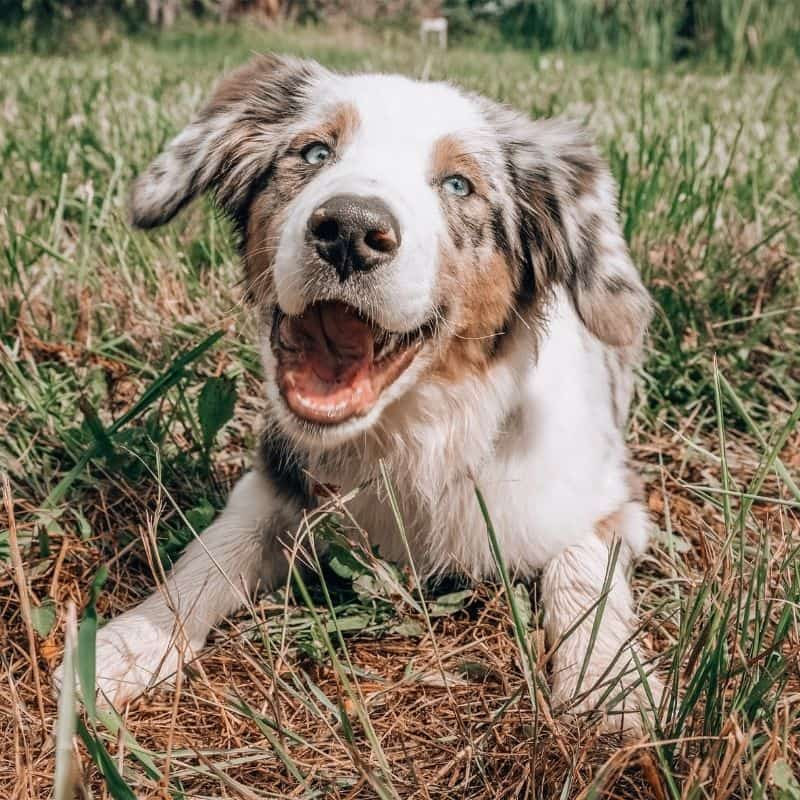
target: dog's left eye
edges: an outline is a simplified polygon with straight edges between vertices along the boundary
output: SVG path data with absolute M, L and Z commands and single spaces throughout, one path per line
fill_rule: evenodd
M 469 181 L 464 177 L 460 175 L 453 175 L 445 178 L 442 184 L 443 188 L 449 193 L 461 197 L 465 197 L 472 193 L 472 187 Z
M 327 161 L 332 154 L 331 149 L 325 144 L 317 142 L 310 145 L 304 148 L 301 154 L 303 158 L 308 164 L 316 166 L 320 165 Z

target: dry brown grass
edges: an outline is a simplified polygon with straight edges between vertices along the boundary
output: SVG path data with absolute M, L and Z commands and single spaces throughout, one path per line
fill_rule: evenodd
M 365 704 L 388 761 L 395 788 L 406 798 L 511 798 L 531 796 L 550 797 L 570 779 L 570 796 L 649 797 L 668 797 L 652 741 L 598 735 L 592 723 L 534 714 L 522 690 L 524 684 L 507 604 L 496 586 L 483 585 L 465 610 L 434 621 L 440 663 L 430 637 L 356 635 L 347 642 Z M 331 663 L 311 659 L 294 647 L 291 635 L 268 658 L 262 641 L 253 638 L 253 617 L 244 613 L 216 634 L 209 649 L 192 664 L 177 691 L 159 687 L 124 712 L 124 724 L 141 746 L 161 755 L 190 797 L 301 797 L 307 787 L 325 786 L 325 797 L 375 798 L 362 765 L 375 763 L 371 745 L 357 733 L 351 742 L 337 715 L 307 708 L 311 682 L 335 704 L 349 705 Z M 119 518 L 147 535 L 157 498 L 110 484 L 97 493 L 90 522 L 98 537 L 86 543 L 69 536 L 53 538 L 57 558 L 25 560 L 31 597 L 56 599 L 60 619 L 46 639 L 36 638 L 35 662 L 31 659 L 16 586 L 10 574 L 0 580 L 3 638 L 10 643 L 1 660 L 11 703 L 0 711 L 0 782 L 8 798 L 49 797 L 54 770 L 53 731 L 55 703 L 49 695 L 44 698 L 45 720 L 39 718 L 33 663 L 46 681 L 62 655 L 64 611 L 71 600 L 79 609 L 86 601 L 85 589 L 113 543 Z M 635 575 L 642 607 L 653 608 L 672 586 L 689 593 L 710 571 L 727 573 L 722 582 L 738 580 L 723 552 L 724 521 L 718 509 L 698 499 L 686 484 L 711 485 L 718 470 L 704 459 L 688 458 L 678 436 L 670 440 L 648 440 L 636 452 L 649 465 L 648 506 L 664 530 L 668 514 L 673 532 L 687 546 L 675 562 L 661 545 L 646 558 Z M 697 776 L 710 797 L 740 796 L 752 759 L 747 747 L 754 734 L 732 725 L 718 737 L 714 755 L 697 759 L 693 738 L 702 736 L 702 708 L 680 743 L 679 772 Z M 138 542 L 111 563 L 110 591 L 103 594 L 99 610 L 108 618 L 133 604 L 151 585 Z M 794 633 L 785 649 L 796 670 L 774 719 L 761 721 L 763 764 L 771 763 L 767 751 L 797 755 L 798 741 L 782 737 L 799 690 L 800 640 Z M 773 564 L 798 536 L 798 516 L 780 505 L 764 504 L 757 512 L 773 542 Z M 278 737 L 305 778 L 304 788 L 286 770 L 258 725 L 236 708 L 240 700 L 280 725 Z M 667 648 L 675 632 L 673 622 L 648 620 L 646 641 L 655 653 Z M 76 759 L 84 784 L 103 797 L 103 781 L 81 747 Z M 731 444 L 731 456 L 742 471 L 755 469 L 759 458 L 743 438 Z M 279 630 L 284 605 L 263 601 L 256 612 L 271 619 L 270 630 Z M 153 781 L 140 784 L 138 797 L 163 797 L 164 787 Z M 797 433 L 785 452 L 787 463 L 797 462 L 800 440 Z M 121 764 L 126 748 L 119 741 L 109 747 Z M 20 503 L 14 512 L 22 520 L 33 510 Z M 451 688 L 442 686 L 442 668 Z

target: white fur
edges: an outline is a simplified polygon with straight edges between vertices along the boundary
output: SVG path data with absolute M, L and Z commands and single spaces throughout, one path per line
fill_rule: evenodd
M 406 555 L 378 475 L 378 456 L 384 457 L 400 502 L 416 565 L 426 573 L 454 570 L 479 578 L 496 574 L 475 492 L 476 484 L 484 495 L 507 562 L 521 576 L 543 567 L 546 633 L 554 643 L 596 601 L 601 592 L 610 550 L 594 533 L 596 522 L 622 507 L 620 536 L 627 552 L 641 553 L 647 539 L 647 520 L 639 505 L 627 502 L 625 448 L 603 389 L 601 344 L 584 333 L 570 304 L 557 294 L 536 360 L 529 340 L 521 336 L 514 354 L 496 366 L 489 376 L 458 385 L 426 385 L 423 391 L 407 393 L 388 410 L 371 436 L 360 438 L 338 454 L 323 450 L 310 471 L 321 481 L 339 484 L 344 492 L 367 480 L 371 483 L 351 502 L 351 511 L 386 557 L 403 561 Z M 278 537 L 299 519 L 299 509 L 287 509 L 261 474 L 251 471 L 237 485 L 223 514 L 186 552 L 171 575 L 166 588 L 103 628 L 98 635 L 98 686 L 113 703 L 123 702 L 176 671 L 181 646 L 186 660 L 201 649 L 211 626 L 242 603 L 243 595 L 256 587 L 273 588 L 287 577 Z M 633 631 L 633 605 L 621 565 L 617 567 L 599 635 L 574 711 L 588 711 L 606 689 L 608 679 L 592 691 Z M 554 658 L 554 698 L 565 703 L 572 696 L 591 632 L 593 615 L 561 645 Z M 636 707 L 649 707 L 640 686 L 624 706 L 626 727 L 637 724 Z M 610 675 L 626 672 L 628 686 L 639 681 L 624 651 Z M 501 425 L 512 411 L 513 427 L 505 432 Z M 651 676 L 651 691 L 660 697 L 659 683 Z M 621 723 L 613 715 L 607 722 L 612 727 Z
M 607 729 L 639 730 L 642 726 L 640 712 L 650 715 L 657 711 L 663 690 L 661 683 L 644 660 L 635 642 L 631 641 L 635 628 L 633 599 L 624 573 L 630 552 L 624 543 L 614 564 L 606 544 L 595 535 L 589 535 L 548 562 L 542 573 L 541 595 L 546 598 L 544 620 L 545 633 L 555 650 L 552 657 L 552 701 L 555 706 L 566 705 L 575 713 L 590 712 L 599 706 L 609 713 L 605 720 Z M 599 612 L 602 620 L 595 630 L 595 617 Z

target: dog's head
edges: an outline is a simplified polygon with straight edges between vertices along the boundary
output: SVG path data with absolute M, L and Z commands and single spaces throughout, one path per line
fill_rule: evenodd
M 424 381 L 457 381 L 489 371 L 503 357 L 520 327 L 534 328 L 548 293 L 558 284 L 566 288 L 579 317 L 591 333 L 614 347 L 639 343 L 649 316 L 649 299 L 630 260 L 617 220 L 614 184 L 608 172 L 578 128 L 558 121 L 537 121 L 446 84 L 418 82 L 392 75 L 335 75 L 314 62 L 262 56 L 223 80 L 208 104 L 135 183 L 132 195 L 133 223 L 150 228 L 167 222 L 196 195 L 209 189 L 241 234 L 247 291 L 270 329 L 264 355 L 268 385 L 280 421 L 289 434 L 321 444 L 339 442 L 373 425 L 389 405 Z

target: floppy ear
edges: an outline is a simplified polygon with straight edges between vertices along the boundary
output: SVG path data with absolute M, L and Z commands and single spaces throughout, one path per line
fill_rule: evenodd
M 297 59 L 267 55 L 260 56 L 232 73 L 220 82 L 208 103 L 182 132 L 169 142 L 165 149 L 134 182 L 130 200 L 131 218 L 134 225 L 143 228 L 152 228 L 166 223 L 201 192 L 211 190 L 220 206 L 235 219 L 245 211 L 254 186 L 267 174 L 281 140 L 282 129 L 302 112 L 311 85 L 324 71 L 317 63 Z
M 608 344 L 622 346 L 640 343 L 651 315 L 651 300 L 632 261 L 619 224 L 616 197 L 616 186 L 608 168 L 578 125 L 558 120 L 533 121 L 505 108 L 494 107 L 494 116 L 499 128 L 515 196 L 522 247 L 534 273 L 535 286 L 563 285 L 567 288 L 578 316 L 593 334 Z

